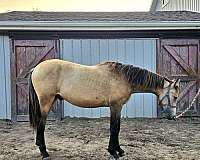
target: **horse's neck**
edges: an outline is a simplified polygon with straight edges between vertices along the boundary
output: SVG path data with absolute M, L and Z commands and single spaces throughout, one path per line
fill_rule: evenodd
M 154 88 L 156 87 L 150 87 L 148 86 L 144 87 L 141 85 L 135 85 L 133 88 L 133 93 L 152 93 L 158 96 L 158 94 L 159 96 L 161 92 L 162 94 L 163 88 L 164 87 L 160 87 Z M 164 83 L 167 81 L 165 80 L 164 79 L 165 82 Z
M 144 88 L 141 86 L 135 86 L 133 90 L 133 93 L 152 93 L 156 95 L 159 95 L 161 88 L 152 88 L 148 87 Z

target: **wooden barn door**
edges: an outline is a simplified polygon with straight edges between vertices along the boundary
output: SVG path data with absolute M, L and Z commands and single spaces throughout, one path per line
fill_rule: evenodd
M 56 41 L 50 40 L 14 40 L 13 43 L 13 48 L 11 64 L 12 66 L 12 119 L 15 121 L 28 121 L 28 112 L 29 114 L 28 107 L 29 106 L 28 101 L 29 97 L 28 96 L 28 72 L 33 68 L 40 62 L 45 60 L 54 58 L 58 58 L 58 55 Z M 49 114 L 49 118 L 51 119 L 55 119 L 60 118 L 61 114 L 61 112 L 60 107 L 56 107 L 59 105 L 56 105 L 55 110 Z
M 160 52 L 158 52 L 158 73 L 159 73 L 168 77 L 171 79 L 181 78 L 181 91 L 180 96 L 178 100 L 178 112 L 180 112 L 184 110 L 190 103 L 195 95 L 200 84 L 199 82 L 200 68 L 199 40 L 194 40 L 188 39 L 184 40 L 172 39 L 165 40 L 165 39 L 160 41 Z M 194 106 L 187 114 L 197 115 L 199 112 L 198 102 L 196 102 Z

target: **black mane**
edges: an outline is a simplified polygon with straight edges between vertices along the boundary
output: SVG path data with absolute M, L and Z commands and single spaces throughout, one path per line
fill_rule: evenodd
M 128 81 L 132 86 L 134 85 L 138 85 L 142 86 L 146 88 L 154 88 L 163 87 L 164 85 L 164 80 L 168 80 L 166 78 L 162 76 L 142 68 L 136 67 L 132 65 L 128 65 L 117 62 L 106 62 L 111 64 L 117 72 L 122 73 Z

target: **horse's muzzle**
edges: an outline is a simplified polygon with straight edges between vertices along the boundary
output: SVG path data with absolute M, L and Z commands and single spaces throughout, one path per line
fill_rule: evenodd
M 176 106 L 169 106 L 165 105 L 167 106 L 163 106 L 163 110 L 165 113 L 165 118 L 167 118 L 169 120 L 176 120 Z
M 177 120 L 176 116 L 168 116 L 167 118 L 168 120 L 172 120 L 176 121 Z
M 176 120 L 176 107 L 174 106 L 173 105 L 170 109 L 169 115 L 168 118 L 170 120 Z

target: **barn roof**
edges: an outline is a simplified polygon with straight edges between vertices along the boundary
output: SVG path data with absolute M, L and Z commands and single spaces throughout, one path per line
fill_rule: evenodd
M 0 31 L 5 30 L 32 30 L 55 31 L 80 30 L 157 30 L 159 29 L 166 30 L 173 29 L 171 30 L 182 29 L 200 29 L 200 13 L 193 12 L 187 11 L 168 11 L 146 12 L 56 12 L 24 11 L 12 11 L 14 12 L 2 13 L 0 15 Z
M 168 11 L 146 12 L 50 12 L 30 11 L 12 11 L 14 12 L 2 13 L 0 15 L 0 21 L 56 21 L 54 22 L 61 21 L 74 21 L 85 22 L 104 21 L 111 22 L 116 21 L 137 22 L 144 22 L 149 21 L 153 22 L 166 21 L 199 21 L 200 19 L 200 13 L 193 12 L 187 11 Z

